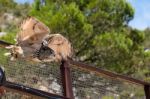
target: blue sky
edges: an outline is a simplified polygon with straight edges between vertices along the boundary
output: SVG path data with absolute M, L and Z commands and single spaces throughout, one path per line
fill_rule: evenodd
M 32 3 L 34 0 L 13 0 L 19 3 L 23 3 L 28 2 Z
M 142 30 L 148 27 L 150 27 L 150 0 L 128 0 L 134 8 L 135 10 L 135 14 L 134 19 L 128 24 L 134 28 L 136 28 Z
M 135 10 L 135 14 L 134 18 L 129 24 L 131 27 L 136 28 L 142 30 L 148 27 L 150 27 L 150 0 L 126 0 L 129 1 Z M 32 3 L 34 0 L 14 0 L 20 3 L 28 2 Z

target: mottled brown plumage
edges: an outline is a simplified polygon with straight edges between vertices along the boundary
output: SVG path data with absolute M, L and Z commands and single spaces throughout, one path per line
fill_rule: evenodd
M 23 21 L 20 27 L 20 31 L 17 35 L 17 41 L 16 45 L 10 46 L 12 47 L 6 47 L 11 50 L 11 54 L 12 60 L 16 59 L 19 57 L 24 58 L 28 60 L 36 61 L 40 62 L 41 61 L 47 62 L 56 61 L 68 60 L 67 59 L 72 57 L 72 48 L 70 43 L 65 37 L 60 34 L 50 34 L 50 31 L 48 27 L 38 20 L 32 17 L 30 17 Z M 15 50 L 18 49 L 20 50 Z
M 67 59 L 72 57 L 72 47 L 69 41 L 64 37 L 60 34 L 52 34 L 48 36 L 44 39 L 45 41 L 46 43 L 47 41 L 47 47 L 51 48 L 54 52 L 54 56 L 56 57 L 53 57 L 53 60 L 59 61 L 63 60 L 67 60 Z M 47 58 L 47 60 L 44 56 L 43 59 L 45 61 L 52 61 L 52 59 L 51 58 Z M 41 54 L 43 54 L 42 52 Z

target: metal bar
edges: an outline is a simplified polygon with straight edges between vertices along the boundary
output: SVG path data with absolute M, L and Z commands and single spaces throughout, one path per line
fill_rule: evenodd
M 146 99 L 150 99 L 150 85 L 145 85 L 144 88 Z
M 62 61 L 62 63 L 60 67 L 61 71 L 62 80 L 64 92 L 64 96 L 71 99 L 75 99 L 74 98 L 72 87 L 72 82 L 70 73 L 70 69 L 68 65 L 69 65 L 67 61 Z
M 79 62 L 74 61 L 70 60 L 69 63 L 74 66 L 85 70 L 90 72 L 94 72 L 99 75 L 106 76 L 110 78 L 118 79 L 119 80 L 123 80 L 127 82 L 135 84 L 144 86 L 145 85 L 150 85 L 150 83 L 146 82 L 136 79 L 122 75 L 116 74 L 117 73 L 113 73 L 109 71 L 108 71 L 98 68 L 95 67 L 90 65 Z
M 123 80 L 127 82 L 135 84 L 144 86 L 145 93 L 146 95 L 146 99 L 150 99 L 150 83 L 146 82 L 136 79 L 122 75 L 116 74 L 117 73 L 112 73 L 112 72 L 97 68 L 96 68 L 93 66 L 79 62 L 77 62 L 70 60 L 69 63 L 74 66 L 88 71 L 91 72 L 95 72 L 95 73 L 100 75 L 105 76 L 116 79 L 121 80 Z M 64 90 L 64 95 L 69 98 L 74 99 L 73 95 L 72 86 L 70 72 L 68 64 L 68 62 L 63 61 L 61 67 L 62 79 Z M 0 47 L 4 47 L 6 46 L 13 45 L 13 44 L 0 40 Z M 8 87 L 7 85 L 6 87 Z
M 22 91 L 19 91 L 15 89 L 4 87 L 2 87 L 4 91 L 5 92 L 1 94 L 0 97 L 4 95 L 6 94 L 4 93 L 11 92 L 15 94 L 16 93 L 22 94 L 20 95 L 25 95 L 33 97 L 36 99 L 46 99 L 43 97 L 37 96 L 33 94 L 26 93 Z
M 11 45 L 15 45 L 10 43 L 9 43 L 2 40 L 0 40 L 0 47 L 5 47 Z
M 52 99 L 68 99 L 68 98 L 54 94 L 46 92 L 36 89 L 25 86 L 20 84 L 16 84 L 11 82 L 6 81 L 4 85 L 3 84 L 3 88 L 9 91 L 9 90 L 12 91 L 12 90 L 17 92 L 20 93 L 26 94 L 29 95 L 43 98 Z

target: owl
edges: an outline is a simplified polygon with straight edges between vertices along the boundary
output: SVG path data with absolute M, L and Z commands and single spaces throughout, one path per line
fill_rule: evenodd
M 23 58 L 24 59 L 33 61 L 38 62 L 46 62 L 57 61 L 67 60 L 67 59 L 72 57 L 72 48 L 71 44 L 67 38 L 60 34 L 52 34 L 47 26 L 41 22 L 37 19 L 33 17 L 28 17 L 30 18 L 25 19 L 20 26 L 20 30 L 17 34 L 16 39 L 17 43 L 15 45 L 7 46 L 6 48 L 10 50 L 10 53 L 6 53 L 5 55 L 7 55 L 11 56 L 11 60 L 15 60 L 19 58 Z

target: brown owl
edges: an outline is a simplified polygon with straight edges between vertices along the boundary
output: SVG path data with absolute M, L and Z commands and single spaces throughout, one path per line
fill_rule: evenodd
M 10 49 L 11 53 L 10 51 L 11 59 L 13 60 L 19 58 L 23 58 L 25 59 L 34 61 L 39 62 L 43 61 L 45 62 L 58 61 L 67 60 L 67 59 L 72 57 L 72 47 L 70 42 L 65 37 L 60 34 L 50 34 L 50 31 L 48 27 L 41 22 L 35 18 L 31 17 L 30 17 L 23 21 L 20 27 L 20 32 L 18 33 L 16 38 L 17 42 L 15 45 L 12 45 L 6 48 Z

